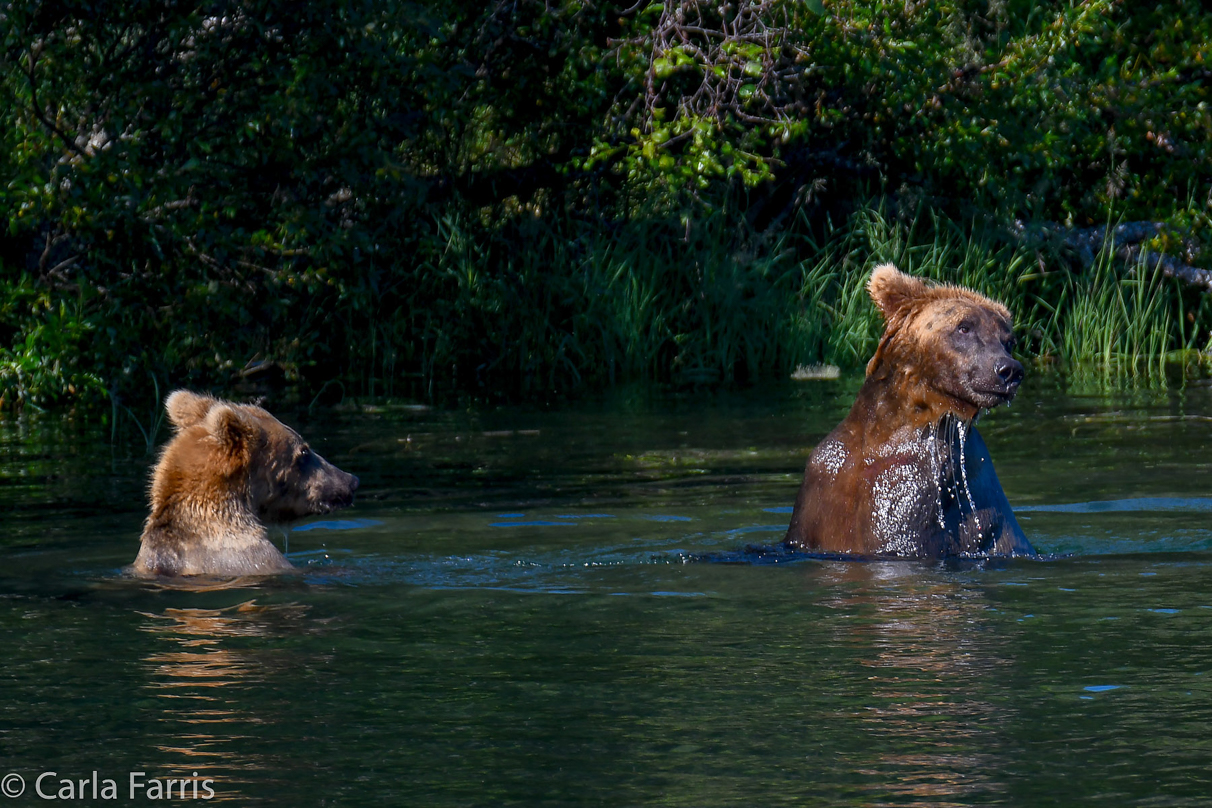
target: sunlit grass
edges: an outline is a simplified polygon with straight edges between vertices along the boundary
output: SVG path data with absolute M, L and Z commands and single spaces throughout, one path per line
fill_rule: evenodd
M 308 397 L 403 395 L 432 398 L 453 392 L 492 397 L 537 398 L 640 380 L 694 387 L 791 378 L 797 369 L 820 365 L 858 372 L 874 350 L 884 323 L 867 296 L 866 283 L 873 267 L 887 261 L 914 275 L 969 287 L 1005 303 L 1014 314 L 1022 357 L 1104 385 L 1150 383 L 1173 375 L 1205 372 L 1212 314 L 1207 297 L 1140 266 L 1128 266 L 1105 250 L 1090 269 L 1076 269 L 1061 255 L 1023 248 L 992 229 L 928 214 L 905 220 L 879 208 L 866 208 L 837 223 L 801 218 L 775 233 L 755 233 L 743 216 L 721 211 L 695 218 L 604 223 L 598 219 L 523 214 L 500 224 L 450 217 L 434 223 L 415 254 L 392 259 L 407 268 L 385 273 L 391 292 L 351 291 L 323 322 L 343 321 L 346 331 L 332 331 L 348 353 L 315 383 Z M 70 328 L 49 328 L 28 334 L 23 347 L 0 352 L 0 392 L 14 400 L 32 391 L 72 385 L 88 365 L 61 364 L 54 356 L 73 353 Z
M 559 390 L 639 379 L 705 385 L 790 377 L 796 368 L 820 363 L 860 369 L 874 349 L 883 325 L 864 288 L 871 269 L 887 261 L 912 274 L 972 288 L 1005 303 L 1014 312 L 1023 357 L 1113 379 L 1164 376 L 1168 356 L 1201 363 L 1208 339 L 1209 313 L 1204 300 L 1152 271 L 1125 265 L 1105 251 L 1088 271 L 1075 269 L 1060 256 L 1021 248 L 989 230 L 927 214 L 905 221 L 871 207 L 836 225 L 801 220 L 775 236 L 757 234 L 723 211 L 697 220 L 633 222 L 610 230 L 593 221 L 535 219 L 500 231 L 449 220 L 440 223 L 440 245 L 429 257 L 428 274 L 447 283 L 443 316 L 427 311 L 423 365 L 432 377 L 454 374 L 482 385 L 515 384 L 520 391 Z M 383 335 L 390 343 L 393 326 L 388 318 Z

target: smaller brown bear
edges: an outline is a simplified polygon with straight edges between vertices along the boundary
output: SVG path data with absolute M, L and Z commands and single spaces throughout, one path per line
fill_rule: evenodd
M 867 369 L 866 379 L 847 417 L 816 447 L 809 459 L 785 542 L 789 546 L 801 550 L 871 556 L 926 557 L 1008 555 L 1031 555 L 1035 553 L 1019 526 L 997 478 L 987 448 L 973 424 L 980 411 L 1012 400 L 1023 377 L 1023 366 L 1010 355 L 1013 344 L 1010 313 L 1003 305 L 965 288 L 924 283 L 887 264 L 875 268 L 868 285 L 869 293 L 886 320 L 886 328 Z
M 141 548 L 130 572 L 141 577 L 187 575 L 241 576 L 274 574 L 294 568 L 267 537 L 267 524 L 284 524 L 310 514 L 322 514 L 351 504 L 359 478 L 338 469 L 310 449 L 301 436 L 258 406 L 233 403 L 179 389 L 166 398 L 166 409 L 176 434 L 163 450 L 151 481 L 151 512 L 143 528 Z

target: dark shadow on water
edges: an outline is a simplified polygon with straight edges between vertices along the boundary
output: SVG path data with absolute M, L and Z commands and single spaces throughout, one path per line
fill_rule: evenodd
M 796 550 L 784 544 L 768 545 L 749 544 L 737 550 L 688 554 L 683 557 L 685 561 L 717 564 L 763 566 L 796 563 L 813 560 L 824 561 L 850 561 L 862 563 L 869 562 L 872 558 L 831 553 L 813 553 Z

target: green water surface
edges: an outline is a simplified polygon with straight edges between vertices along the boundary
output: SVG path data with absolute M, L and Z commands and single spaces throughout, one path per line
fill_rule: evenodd
M 1047 559 L 964 565 L 905 562 L 708 563 L 695 558 L 782 539 L 807 453 L 846 412 L 857 385 L 852 379 L 729 394 L 629 395 L 569 406 L 442 411 L 398 405 L 280 413 L 332 461 L 363 479 L 355 507 L 296 527 L 288 536 L 290 557 L 304 574 L 249 585 L 200 589 L 126 580 L 119 571 L 136 553 L 150 456 L 103 430 L 39 415 L 0 423 L 0 504 L 8 518 L 0 543 L 0 774 L 21 774 L 27 791 L 9 804 L 42 804 L 33 782 L 56 794 L 63 779 L 114 779 L 121 804 L 149 804 L 144 791 L 129 800 L 128 777 L 211 779 L 214 799 L 238 805 L 678 805 L 1207 805 L 1212 799 L 1212 391 L 1209 387 L 1083 396 L 1033 377 L 1012 408 L 987 415 L 981 428 L 1022 527 Z

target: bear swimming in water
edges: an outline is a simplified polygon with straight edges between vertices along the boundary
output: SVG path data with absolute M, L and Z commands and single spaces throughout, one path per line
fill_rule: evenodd
M 926 557 L 1008 555 L 1033 555 L 1035 551 L 1019 527 L 995 473 L 987 449 L 974 424 L 979 411 L 1012 401 L 1024 374 L 1022 365 L 1011 357 L 1013 342 L 1010 312 L 999 303 L 962 287 L 928 284 L 886 264 L 875 268 L 868 285 L 869 293 L 886 320 L 886 328 L 868 365 L 866 379 L 847 417 L 815 449 L 810 456 L 785 541 L 792 549 L 866 556 Z
M 273 574 L 294 568 L 268 538 L 266 524 L 283 524 L 308 515 L 325 513 L 351 504 L 359 478 L 338 469 L 309 448 L 301 436 L 258 406 L 236 404 L 178 389 L 166 399 L 166 409 L 176 434 L 163 450 L 152 477 L 151 510 L 143 531 L 141 548 L 130 572 L 143 577 L 158 575 L 201 575 L 232 576 Z

